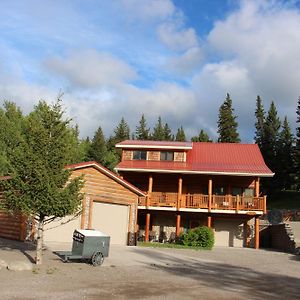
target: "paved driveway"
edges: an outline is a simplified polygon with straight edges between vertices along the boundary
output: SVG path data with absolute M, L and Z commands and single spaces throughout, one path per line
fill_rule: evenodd
M 300 263 L 299 256 L 283 253 L 270 251 L 238 248 L 225 248 L 217 247 L 210 251 L 200 251 L 176 249 L 159 249 L 136 247 L 112 246 L 110 250 L 110 255 L 101 267 L 93 267 L 87 264 L 79 263 L 72 263 L 64 264 L 49 250 L 45 252 L 43 266 L 34 271 L 14 272 L 6 270 L 0 270 L 0 283 L 1 299 L 128 299 L 300 299 Z M 17 245 L 11 245 L 12 250 L 1 248 L 0 253 L 0 258 L 10 260 L 23 259 L 28 260 L 33 254 L 30 247 L 20 251 Z M 51 250 L 64 250 L 69 249 L 70 245 L 51 245 Z

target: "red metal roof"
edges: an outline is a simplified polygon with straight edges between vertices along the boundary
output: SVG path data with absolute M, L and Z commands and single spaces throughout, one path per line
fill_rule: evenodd
M 120 177 L 116 174 L 112 172 L 100 164 L 94 161 L 90 161 L 88 162 L 84 162 L 68 165 L 64 168 L 69 169 L 79 169 L 89 167 L 93 167 L 110 177 L 122 185 L 126 187 L 137 194 L 141 196 L 145 196 L 145 193 L 130 183 Z
M 187 151 L 187 158 L 186 162 L 149 161 L 141 160 L 122 161 L 116 168 L 116 170 L 164 172 L 179 173 L 219 174 L 229 175 L 252 176 L 258 176 L 267 177 L 275 175 L 266 165 L 261 154 L 260 150 L 256 144 L 217 143 L 210 143 L 194 142 L 192 145 L 192 149 Z M 151 146 L 152 142 L 144 141 L 144 144 Z

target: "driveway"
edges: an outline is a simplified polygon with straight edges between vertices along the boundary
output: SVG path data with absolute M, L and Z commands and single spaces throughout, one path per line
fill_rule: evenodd
M 278 252 L 240 248 L 227 248 L 217 247 L 210 251 L 201 251 L 177 249 L 160 249 L 137 247 L 111 246 L 110 254 L 101 267 L 93 267 L 88 264 L 75 262 L 71 263 L 64 263 L 51 251 L 58 250 L 69 250 L 71 245 L 53 244 L 45 252 L 43 265 L 31 271 L 9 271 L 4 269 L 0 270 L 0 287 L 1 299 L 145 299 L 267 299 L 300 299 L 300 263 L 299 256 Z M 0 259 L 8 260 L 30 260 L 34 254 L 31 246 L 0 239 Z

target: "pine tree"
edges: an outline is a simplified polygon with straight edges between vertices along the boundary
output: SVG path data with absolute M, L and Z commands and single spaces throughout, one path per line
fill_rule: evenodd
M 149 131 L 150 133 L 150 128 L 147 128 L 147 123 L 144 114 L 143 114 L 139 122 L 139 126 L 136 127 L 136 132 L 135 136 L 137 140 L 149 140 L 150 136 Z
M 163 128 L 161 117 L 159 115 L 157 123 L 153 129 L 153 132 L 151 136 L 151 139 L 157 141 L 163 141 L 165 136 L 164 130 L 164 126 Z
M 165 124 L 163 128 L 163 140 L 166 141 L 173 141 L 174 139 L 174 135 L 173 135 L 171 130 L 168 124 L 169 123 L 165 123 Z
M 256 127 L 255 135 L 254 140 L 255 138 L 255 143 L 258 144 L 259 148 L 262 148 L 262 145 L 264 137 L 264 133 L 265 115 L 264 108 L 262 102 L 262 100 L 258 94 L 256 101 L 256 109 L 255 114 L 256 118 L 255 129 Z
M 99 127 L 95 133 L 89 148 L 87 156 L 88 156 L 88 160 L 95 161 L 103 165 L 105 165 L 106 162 L 107 150 L 105 138 L 101 127 Z
M 276 169 L 275 180 L 279 189 L 283 189 L 287 190 L 292 188 L 293 183 L 294 163 L 293 155 L 294 147 L 294 137 L 292 133 L 288 122 L 287 117 L 285 117 L 279 137 L 277 151 L 277 161 L 280 167 Z
M 275 174 L 278 166 L 278 159 L 277 159 L 279 140 L 279 131 L 281 124 L 280 120 L 277 114 L 277 110 L 275 105 L 273 101 L 271 102 L 270 108 L 268 112 L 264 127 L 262 146 L 261 150 L 265 161 L 267 165 Z
M 179 128 L 178 128 L 175 140 L 177 141 L 184 142 L 186 141 L 186 138 L 184 130 L 182 126 Z
M 78 177 L 74 179 L 70 179 L 70 170 L 65 170 L 65 165 L 70 161 L 72 153 L 72 144 L 69 143 L 71 139 L 70 136 L 74 133 L 70 129 L 70 120 L 63 119 L 63 113 L 60 99 L 52 107 L 42 101 L 36 106 L 33 112 L 26 117 L 22 125 L 22 131 L 18 143 L 14 149 L 8 148 L 7 155 L 13 169 L 10 173 L 12 179 L 0 182 L 4 192 L 3 206 L 9 211 L 22 213 L 28 216 L 32 216 L 38 223 L 37 230 L 36 263 L 41 265 L 42 259 L 42 247 L 44 224 L 53 220 L 57 217 L 63 217 L 67 215 L 74 214 L 80 210 L 81 196 L 79 192 L 82 186 L 82 178 Z
M 233 115 L 234 110 L 232 107 L 232 101 L 229 94 L 227 93 L 226 99 L 220 107 L 219 111 L 218 130 L 219 135 L 218 142 L 226 143 L 236 143 L 240 142 L 239 133 L 238 135 L 237 129 L 238 125 L 236 121 L 237 117 Z
M 191 138 L 191 141 L 194 142 L 212 142 L 212 140 L 210 139 L 208 134 L 202 129 L 201 129 L 198 136 L 195 136 Z
M 296 140 L 295 153 L 296 171 L 296 179 L 295 177 L 299 190 L 300 188 L 300 96 L 298 99 L 298 103 L 296 112 L 297 116 L 297 120 L 296 121 L 298 125 L 296 129 Z

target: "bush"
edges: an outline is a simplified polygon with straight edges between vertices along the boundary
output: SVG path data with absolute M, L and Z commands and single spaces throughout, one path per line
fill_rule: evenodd
M 198 227 L 193 229 L 189 229 L 187 233 L 182 233 L 179 237 L 177 242 L 186 246 L 198 247 L 201 248 L 212 249 L 212 248 L 214 244 L 214 236 L 213 231 L 209 228 L 205 226 L 201 226 L 203 227 Z

